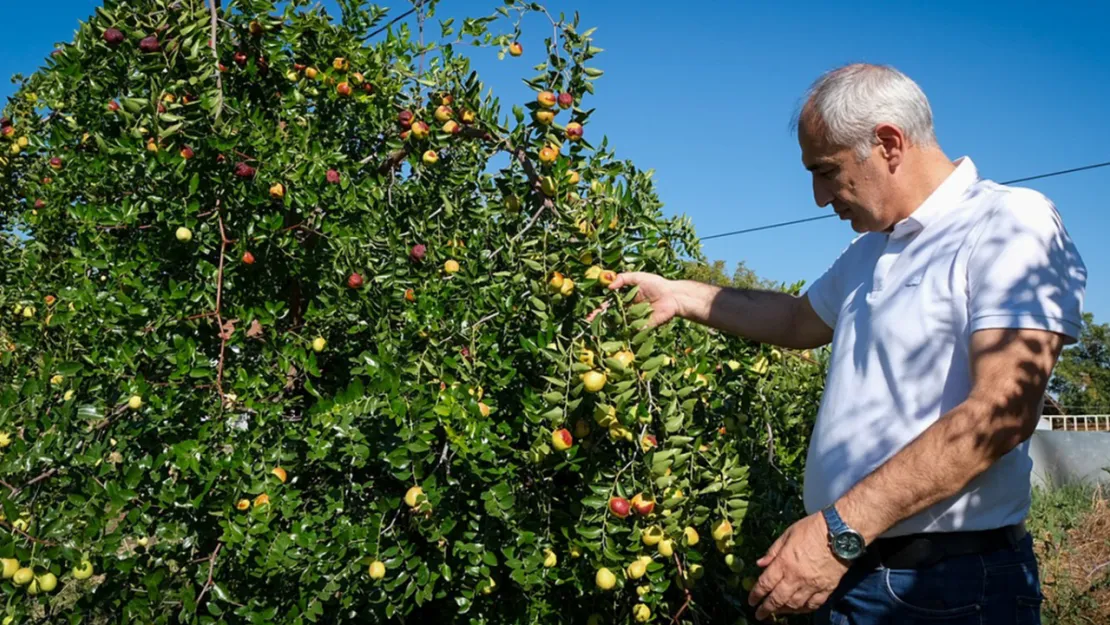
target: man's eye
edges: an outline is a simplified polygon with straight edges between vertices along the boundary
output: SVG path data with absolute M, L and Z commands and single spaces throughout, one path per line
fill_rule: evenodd
M 820 171 L 820 175 L 827 179 L 834 179 L 839 170 L 835 169 L 831 169 Z

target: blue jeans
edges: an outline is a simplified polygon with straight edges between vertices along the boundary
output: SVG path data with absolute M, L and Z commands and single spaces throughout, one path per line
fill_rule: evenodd
M 881 566 L 851 568 L 826 605 L 816 612 L 814 622 L 823 625 L 1039 625 L 1042 596 L 1037 563 L 1032 546 L 1032 537 L 1028 534 L 1013 548 L 980 555 L 958 556 L 923 569 L 892 569 Z

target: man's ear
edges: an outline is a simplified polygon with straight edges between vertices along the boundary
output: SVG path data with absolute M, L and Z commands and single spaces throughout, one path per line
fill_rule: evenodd
M 895 125 L 884 123 L 876 126 L 875 133 L 882 156 L 886 161 L 892 174 L 904 160 L 907 143 L 903 131 Z

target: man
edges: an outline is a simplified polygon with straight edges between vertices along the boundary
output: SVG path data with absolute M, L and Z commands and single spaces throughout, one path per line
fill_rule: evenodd
M 1027 440 L 1037 426 L 1045 386 L 1062 348 L 1075 341 L 1080 329 L 1086 270 L 1053 205 L 1042 194 L 981 179 L 969 157 L 950 162 L 936 143 L 929 101 L 913 81 L 890 67 L 856 64 L 832 71 L 814 83 L 796 120 L 803 164 L 811 172 L 815 202 L 831 208 L 860 234 L 803 296 L 724 288 L 641 273 L 621 274 L 610 288 L 640 287 L 640 299 L 652 302 L 654 326 L 678 316 L 770 344 L 803 350 L 832 343 L 826 386 L 810 444 L 803 492 L 808 516 L 791 526 L 756 564 L 764 569 L 748 598 L 758 617 L 816 611 L 817 623 L 1039 623 L 1040 587 L 1031 538 L 1022 526 L 1030 504 L 1030 467 Z

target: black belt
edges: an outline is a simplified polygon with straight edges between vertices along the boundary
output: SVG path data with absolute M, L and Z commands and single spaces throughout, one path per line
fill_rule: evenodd
M 982 554 L 1016 547 L 1027 533 L 1024 523 L 995 529 L 978 531 L 923 533 L 887 538 L 881 538 L 874 541 L 860 559 L 860 565 L 871 568 L 881 565 L 887 568 L 911 569 L 928 567 L 948 558 L 976 554 Z

